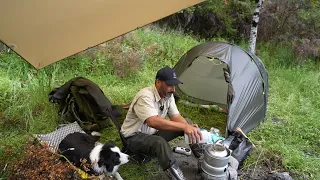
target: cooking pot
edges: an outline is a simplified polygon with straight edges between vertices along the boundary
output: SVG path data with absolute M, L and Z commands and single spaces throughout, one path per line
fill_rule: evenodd
M 226 175 L 226 173 L 228 165 L 229 158 L 231 154 L 230 150 L 219 144 L 207 144 L 204 148 L 204 152 L 203 154 L 199 160 L 199 167 L 202 173 L 201 176 L 204 178 L 209 179 L 213 178 L 214 179 L 218 179 L 222 178 L 223 179 Z
M 201 161 L 200 167 L 201 165 L 201 170 L 205 173 L 209 175 L 217 178 L 218 177 L 224 177 L 226 174 L 227 166 L 221 167 L 214 167 L 206 163 L 208 162 L 204 161 L 202 163 Z
M 206 148 L 206 149 L 210 154 L 211 155 L 217 157 L 225 157 L 229 154 L 228 153 L 226 149 L 223 145 L 217 144 L 211 144 L 211 145 Z
M 226 148 L 222 145 L 218 144 L 209 144 L 205 146 L 204 151 L 204 159 L 207 163 L 209 165 L 217 168 L 222 167 L 224 167 L 228 165 L 228 161 L 231 154 L 230 150 Z

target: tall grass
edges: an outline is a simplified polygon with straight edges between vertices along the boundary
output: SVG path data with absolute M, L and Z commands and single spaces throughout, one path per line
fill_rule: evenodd
M 0 177 L 5 178 L 9 172 L 8 168 L 2 171 L 6 164 L 22 156 L 21 150 L 25 141 L 35 133 L 47 133 L 54 130 L 58 123 L 56 119 L 58 108 L 48 102 L 48 94 L 52 88 L 58 87 L 74 77 L 79 76 L 86 77 L 98 84 L 110 100 L 115 104 L 125 104 L 131 101 L 137 91 L 146 86 L 153 84 L 156 71 L 165 65 L 174 66 L 181 56 L 191 48 L 204 41 L 175 32 L 165 32 L 152 26 L 148 26 L 94 48 L 67 58 L 37 71 L 17 55 L 4 53 L 0 55 L 0 110 Z M 264 61 L 269 73 L 269 82 L 270 88 L 267 121 L 248 135 L 257 143 L 258 147 L 244 165 L 244 170 L 253 170 L 258 160 L 261 164 L 275 155 L 279 160 L 275 165 L 299 174 L 303 174 L 312 179 L 319 179 L 320 166 L 319 162 L 320 130 L 318 117 L 320 113 L 319 106 L 319 65 L 310 63 L 305 65 L 296 65 L 294 58 L 290 49 L 276 47 L 270 44 L 258 45 L 258 56 Z M 225 124 L 225 115 L 198 108 L 192 108 L 177 104 L 183 116 L 190 118 L 204 128 L 217 127 L 223 131 Z M 149 179 L 155 177 L 160 170 L 155 161 L 140 166 L 132 162 L 122 166 L 127 170 L 122 172 L 122 176 L 127 179 Z M 114 126 L 104 131 L 103 141 L 113 140 L 121 147 L 121 142 Z M 245 46 L 244 42 L 241 46 Z

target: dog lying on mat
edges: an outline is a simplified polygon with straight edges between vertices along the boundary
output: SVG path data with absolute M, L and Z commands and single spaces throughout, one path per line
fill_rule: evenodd
M 118 180 L 122 180 L 122 178 L 118 172 L 120 165 L 127 163 L 129 160 L 129 155 L 122 153 L 118 147 L 111 143 L 102 144 L 96 141 L 100 135 L 99 133 L 93 131 L 92 136 L 82 133 L 76 132 L 66 136 L 59 145 L 59 149 L 60 153 L 76 166 L 80 168 L 83 159 L 86 159 L 91 166 L 89 172 L 90 173 L 106 174 L 114 176 Z

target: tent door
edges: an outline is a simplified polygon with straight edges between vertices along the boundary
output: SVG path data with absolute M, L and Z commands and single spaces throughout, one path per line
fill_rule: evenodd
M 185 84 L 179 84 L 178 86 L 181 91 L 190 97 L 188 100 L 194 103 L 207 104 L 215 104 L 220 106 L 221 108 L 226 109 L 227 101 L 228 84 L 225 80 L 223 68 L 227 68 L 227 64 L 219 60 L 202 56 L 198 56 L 192 63 L 178 78 Z

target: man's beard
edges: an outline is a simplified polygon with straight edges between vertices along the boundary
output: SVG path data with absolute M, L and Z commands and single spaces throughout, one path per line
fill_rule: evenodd
M 171 97 L 173 93 L 171 92 L 166 93 L 164 94 L 164 98 L 167 99 Z
M 171 97 L 173 93 L 174 92 L 166 92 L 165 88 L 164 87 L 160 87 L 159 92 L 159 94 L 163 97 L 161 98 L 167 99 Z

